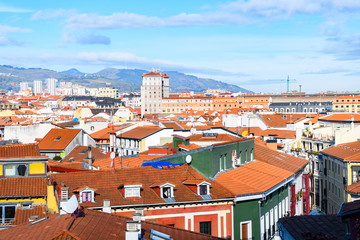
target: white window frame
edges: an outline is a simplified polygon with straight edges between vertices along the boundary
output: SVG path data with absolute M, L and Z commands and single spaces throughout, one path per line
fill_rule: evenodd
M 200 195 L 200 186 L 205 185 L 207 186 L 207 194 L 205 195 L 210 195 L 210 186 L 211 184 L 205 181 L 201 182 L 201 183 L 197 185 L 197 194 Z
M 165 198 L 163 196 L 163 189 L 166 188 L 170 188 L 170 197 L 168 198 L 173 198 L 174 196 L 174 189 L 175 185 L 168 183 L 166 183 L 160 186 L 160 194 L 161 198 Z
M 89 202 L 95 202 L 94 199 L 94 194 L 95 190 L 88 187 L 85 188 L 79 191 L 79 197 L 80 203 L 83 203 L 83 199 L 82 196 L 83 192 L 91 192 L 91 201 Z
M 124 192 L 125 198 L 132 197 L 141 197 L 141 189 L 142 185 L 125 185 L 124 188 Z M 130 191 L 135 191 L 135 194 L 128 195 L 130 194 Z
M 252 221 L 250 220 L 248 221 L 246 221 L 240 222 L 240 239 L 242 235 L 242 225 L 244 224 L 248 224 L 248 239 L 252 239 Z
M 278 210 L 278 206 L 275 206 L 274 208 L 275 222 L 275 230 L 277 230 L 277 223 L 279 219 L 278 216 L 278 212 L 279 214 Z

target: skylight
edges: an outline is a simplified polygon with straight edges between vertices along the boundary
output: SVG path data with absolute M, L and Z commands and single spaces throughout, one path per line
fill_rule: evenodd
M 61 137 L 62 136 L 58 136 L 55 140 L 55 141 L 59 141 Z

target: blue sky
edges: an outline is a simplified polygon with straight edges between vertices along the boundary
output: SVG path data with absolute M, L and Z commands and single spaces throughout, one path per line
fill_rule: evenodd
M 94 73 L 106 67 L 127 68 L 139 68 L 149 70 L 153 67 L 166 71 L 174 70 L 224 81 L 258 92 L 280 93 L 286 91 L 286 79 L 288 75 L 297 81 L 291 83 L 291 89 L 298 89 L 301 83 L 303 91 L 311 93 L 330 90 L 345 91 L 360 91 L 360 0 L 263 0 L 217 1 L 213 0 L 181 1 L 80 1 L 0 1 L 0 63 L 20 67 L 39 67 L 62 71 L 74 67 L 83 72 Z

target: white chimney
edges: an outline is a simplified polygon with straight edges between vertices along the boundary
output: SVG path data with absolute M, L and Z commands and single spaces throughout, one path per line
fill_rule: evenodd
M 141 228 L 139 228 L 139 222 L 137 221 L 127 221 L 126 224 L 126 228 L 125 232 L 126 234 L 125 239 L 128 240 L 138 240 L 141 232 Z
M 111 213 L 111 208 L 110 199 L 104 199 L 103 202 L 103 209 L 102 211 L 107 213 Z

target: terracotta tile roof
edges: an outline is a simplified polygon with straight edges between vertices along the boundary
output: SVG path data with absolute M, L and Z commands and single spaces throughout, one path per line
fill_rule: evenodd
M 326 149 L 322 151 L 321 152 L 321 153 L 333 156 L 337 158 L 342 159 L 348 161 L 360 161 L 360 141 L 356 141 L 354 142 L 346 143 L 337 145 Z
M 88 146 L 76 146 L 66 157 L 62 159 L 60 163 L 75 162 L 84 162 L 85 160 L 88 161 Z M 102 149 L 97 147 L 92 147 L 91 149 L 92 155 L 93 160 L 100 159 L 106 158 L 106 154 L 104 154 Z
M 175 130 L 183 130 L 184 128 L 180 126 L 177 122 L 161 122 L 165 127 L 166 128 L 171 128 Z
M 39 143 L 38 145 L 40 150 L 61 150 L 65 149 L 81 130 L 79 129 L 56 129 L 54 128 L 49 131 Z
M 306 114 L 260 114 L 259 116 L 265 123 L 268 127 L 286 127 L 286 124 L 291 122 L 296 121 L 300 118 L 302 118 L 306 116 Z
M 157 126 L 144 126 L 142 127 L 137 127 L 124 133 L 117 135 L 118 137 L 122 138 L 141 139 L 142 139 L 148 136 L 161 130 L 163 128 L 161 128 Z
M 272 135 L 276 137 L 274 138 L 294 139 L 296 138 L 296 131 L 288 130 L 270 129 L 266 129 L 268 130 L 264 130 L 261 136 L 268 136 Z
M 194 143 L 187 145 L 181 144 L 180 143 L 177 147 L 185 149 L 188 151 L 189 151 L 193 150 L 198 149 L 203 147 L 196 144 L 192 144 Z
M 356 121 L 360 121 L 360 114 L 352 113 L 345 113 L 341 114 L 333 114 L 329 115 L 319 118 L 320 121 L 353 121 L 351 120 L 358 122 Z
M 360 192 L 360 181 L 357 182 L 352 184 L 346 187 L 346 192 L 351 193 L 359 194 Z
M 93 139 L 98 140 L 109 140 L 110 138 L 110 134 L 113 130 L 111 126 L 110 126 L 106 128 L 105 128 L 91 134 L 90 135 Z M 126 124 L 118 125 L 114 126 L 114 131 L 116 132 L 131 126 L 134 124 L 130 124 L 128 123 Z
M 360 209 L 360 200 L 356 200 L 356 201 L 344 203 L 341 207 L 341 208 L 338 215 L 342 216 L 347 215 L 353 214 L 355 212 L 359 213 Z
M 255 159 L 259 161 L 267 163 L 277 167 L 280 168 L 284 169 L 293 173 L 295 173 L 304 168 L 308 163 L 309 162 L 304 159 L 300 158 L 287 154 L 272 150 L 262 144 L 259 144 L 256 140 L 255 145 Z
M 0 198 L 12 197 L 29 196 L 46 196 L 47 194 L 47 185 L 46 178 L 44 177 L 14 177 L 12 178 L 6 178 L 0 179 Z
M 263 193 L 287 179 L 291 177 L 293 173 L 285 170 L 263 162 L 252 162 L 250 163 L 231 170 L 219 174 L 215 181 L 216 182 L 225 187 L 231 192 L 236 195 L 242 195 L 259 193 Z
M 231 141 L 235 141 L 240 139 L 239 137 L 227 134 L 218 134 L 215 136 L 203 136 L 203 134 L 196 134 L 189 136 L 191 142 L 210 141 L 219 141 L 224 142 Z
M 16 157 L 35 156 L 41 156 L 40 153 L 39 149 L 37 144 L 33 143 L 31 144 L 15 144 L 0 146 L 0 158 L 6 158 L 11 157 L 15 158 Z
M 29 223 L 29 218 L 32 216 L 38 216 L 38 219 L 35 219 L 35 221 L 45 217 L 50 214 L 47 214 L 46 211 L 46 206 L 44 205 L 37 205 L 39 206 L 34 206 L 31 208 L 22 208 L 20 207 L 16 209 L 15 216 L 15 223 L 16 225 L 24 223 Z
M 14 239 L 21 240 L 36 239 L 43 239 L 70 240 L 79 239 L 83 240 L 88 239 L 97 240 L 110 239 L 125 239 L 126 222 L 133 219 L 131 219 L 121 216 L 88 209 L 84 209 L 84 217 L 79 217 L 75 219 L 69 214 L 65 215 L 59 217 L 59 214 L 53 214 L 47 219 L 32 225 L 28 223 L 27 224 L 23 224 L 0 231 L 0 238 L 4 240 Z M 222 239 L 208 235 L 163 225 L 144 221 L 141 224 L 142 234 L 144 239 L 150 239 L 150 233 L 152 229 L 171 236 L 172 239 L 177 240 L 189 239 L 194 240 L 201 240 Z
M 164 199 L 160 198 L 154 190 L 150 186 L 155 183 L 160 182 L 168 182 L 176 186 L 174 190 L 174 198 L 176 202 L 189 201 L 203 201 L 202 197 L 196 194 L 183 184 L 183 180 L 192 179 L 205 180 L 212 183 L 210 190 L 212 199 L 220 199 L 233 197 L 232 195 L 221 187 L 207 179 L 199 173 L 190 167 L 183 165 L 175 168 L 165 169 L 158 169 L 151 167 L 128 168 L 118 169 L 115 171 L 93 171 L 56 174 L 51 174 L 55 183 L 60 184 L 62 180 L 69 189 L 70 194 L 80 186 L 88 186 L 96 190 L 95 203 L 90 202 L 82 204 L 87 207 L 99 207 L 103 205 L 103 199 L 111 199 L 111 205 L 129 205 L 165 203 Z M 120 191 L 121 185 L 127 183 L 138 183 L 142 184 L 141 193 L 142 198 L 124 198 Z
M 65 230 L 61 232 L 60 233 L 55 235 L 55 236 L 50 238 L 50 240 L 81 240 L 81 239 L 73 234 L 67 230 Z
M 279 223 L 284 226 L 288 233 L 290 233 L 294 240 L 298 240 L 323 239 L 346 239 L 346 224 L 340 220 L 342 219 L 334 215 L 310 215 L 306 216 L 297 216 L 287 217 L 279 219 Z

